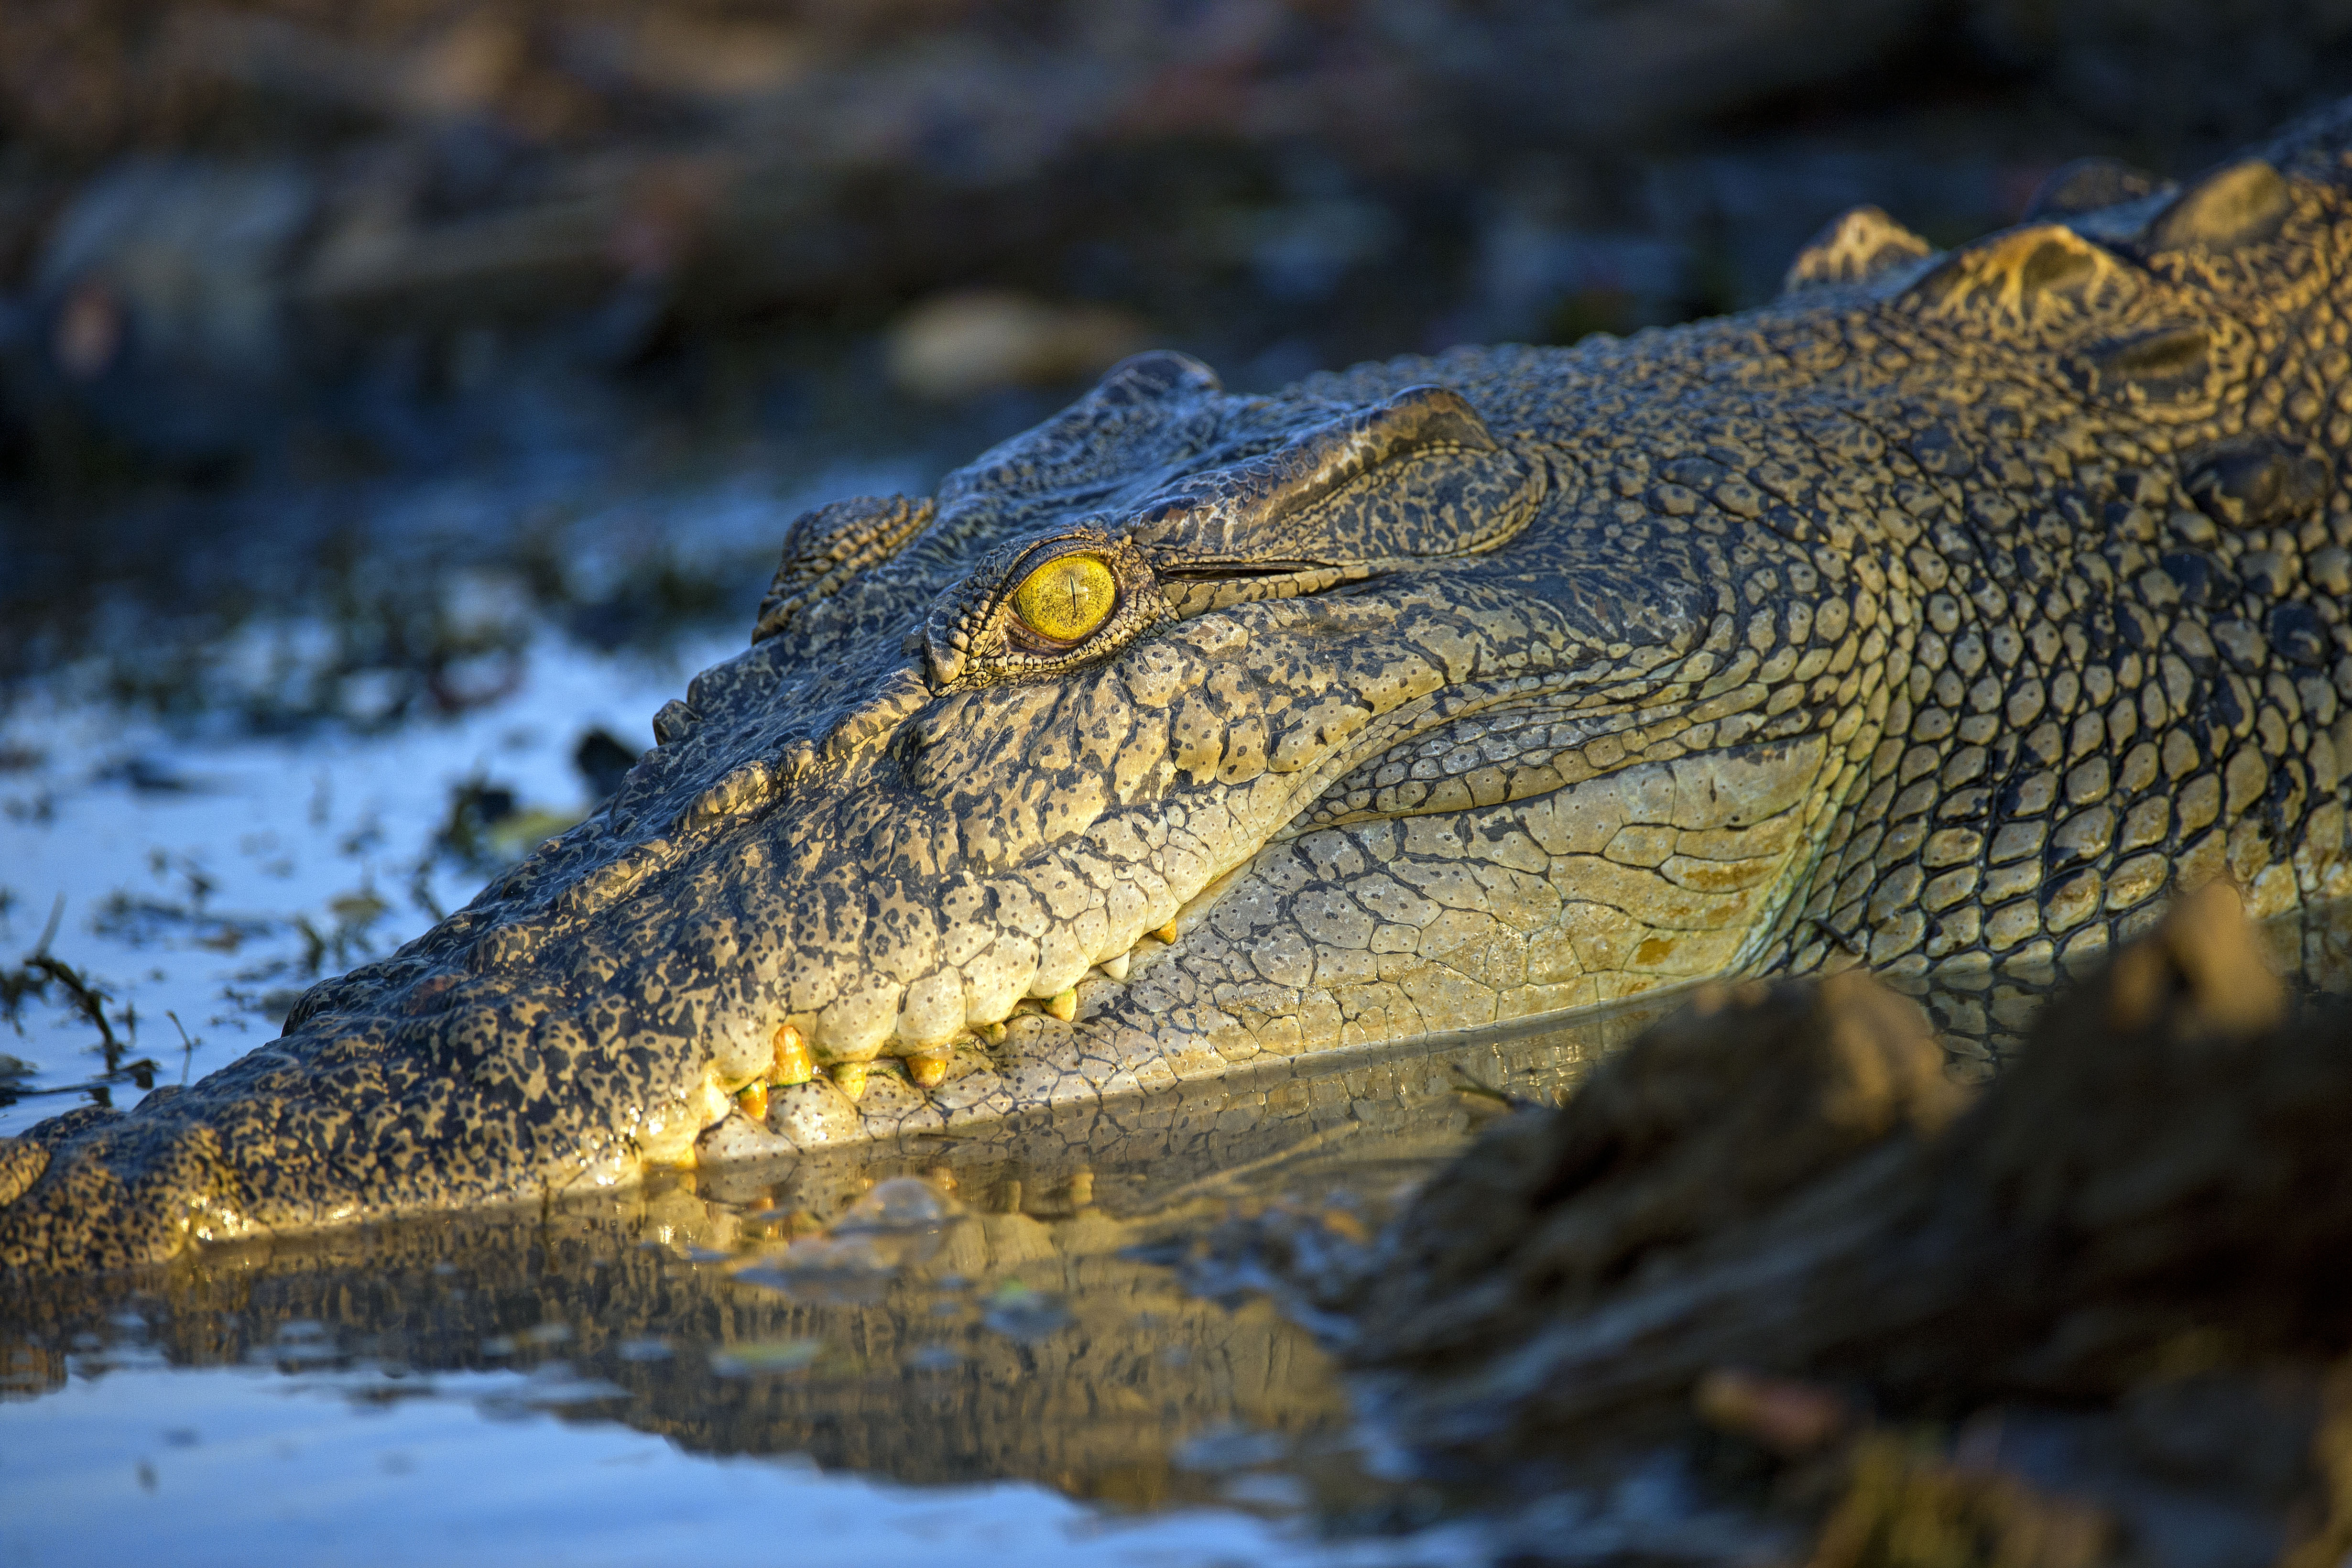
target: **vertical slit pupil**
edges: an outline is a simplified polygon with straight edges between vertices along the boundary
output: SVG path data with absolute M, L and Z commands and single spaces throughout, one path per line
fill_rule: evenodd
M 1108 567 L 1091 555 L 1075 555 L 1038 567 L 1014 594 L 1014 610 L 1037 633 L 1064 642 L 1090 634 L 1108 616 L 1115 595 Z

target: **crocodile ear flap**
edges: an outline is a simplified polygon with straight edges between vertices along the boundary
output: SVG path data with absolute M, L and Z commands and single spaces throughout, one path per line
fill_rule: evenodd
M 893 558 L 932 518 L 937 509 L 933 500 L 898 496 L 885 498 L 860 497 L 837 501 L 799 515 L 786 529 L 780 566 L 761 605 L 751 639 L 755 645 L 783 631 L 798 610 L 834 593 L 856 576 Z
M 1475 553 L 1501 543 L 1526 524 L 1544 491 L 1542 467 L 1494 436 L 1473 407 L 1455 392 L 1417 385 L 1381 404 L 1300 433 L 1272 452 L 1187 479 L 1143 503 L 1128 532 L 1164 578 L 1291 577 L 1333 568 L 1351 576 L 1404 562 Z

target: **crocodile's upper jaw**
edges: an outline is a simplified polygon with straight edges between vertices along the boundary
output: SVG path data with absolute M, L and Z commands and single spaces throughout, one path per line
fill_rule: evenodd
M 681 1157 L 722 1121 L 735 1151 L 860 1131 L 837 1090 L 793 1088 L 764 1132 L 730 1112 L 731 1089 L 776 1073 L 787 1027 L 846 1086 L 887 1059 L 936 1088 L 867 1092 L 866 1131 L 1158 1083 L 1258 1056 L 1458 1027 L 1741 967 L 2037 963 L 2095 949 L 2149 916 L 2169 887 L 2234 874 L 2257 914 L 2348 890 L 2343 859 L 2351 530 L 2344 111 L 2185 190 L 2054 216 L 1942 258 L 1877 215 L 1853 214 L 1798 261 L 1788 300 L 1755 315 L 1565 351 L 1472 351 L 1314 379 L 1276 398 L 1232 397 L 1181 355 L 1134 360 L 1064 415 L 950 477 L 933 500 L 846 501 L 795 521 L 752 648 L 698 677 L 614 802 L 394 957 L 314 989 L 278 1044 L 128 1118 L 47 1124 L 1 1161 L 0 1260 L 37 1266 L 162 1256 L 184 1237 L 533 1193 Z M 1015 594 L 1050 566 L 1054 595 Z

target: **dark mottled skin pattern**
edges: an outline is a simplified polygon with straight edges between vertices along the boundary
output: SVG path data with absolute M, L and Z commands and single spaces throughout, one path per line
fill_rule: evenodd
M 76 1111 L 1 1149 L 0 1262 L 37 1270 L 155 1259 L 199 1239 L 627 1181 L 650 1163 L 733 1158 L 1166 1084 L 1249 1060 L 1491 1022 L 1717 973 L 1843 965 L 1990 977 L 2093 952 L 2150 920 L 2170 889 L 2231 873 L 2261 915 L 2346 892 L 2343 700 L 2351 695 L 2352 447 L 2350 105 L 2182 191 L 2076 177 L 2029 224 L 1946 256 L 1864 211 L 1800 257 L 1783 301 L 1745 316 L 1566 350 L 1469 350 L 1316 377 L 1275 398 L 1231 396 L 1178 355 L 1132 361 L 1066 413 L 950 477 L 933 500 L 847 501 L 796 521 L 753 647 L 697 678 L 615 800 L 404 951 L 310 991 L 277 1043 L 126 1116 Z M 1039 554 L 1076 542 L 1110 564 L 1121 598 L 1103 630 L 1057 654 L 1007 639 L 1005 597 Z M 790 1021 L 835 1076 L 776 1091 L 764 1123 L 729 1110 Z M 896 1064 L 946 1053 L 946 1081 L 919 1091 Z

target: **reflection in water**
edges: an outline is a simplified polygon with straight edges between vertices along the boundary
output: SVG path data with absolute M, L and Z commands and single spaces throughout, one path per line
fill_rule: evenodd
M 0 1309 L 0 1339 L 18 1389 L 55 1386 L 132 1338 L 176 1367 L 268 1363 L 293 1373 L 358 1364 L 422 1373 L 516 1368 L 533 1377 L 520 1397 L 664 1434 L 698 1453 L 807 1455 L 820 1465 L 923 1484 L 1020 1478 L 1127 1509 L 1239 1498 L 1274 1512 L 1307 1502 L 1299 1475 L 1342 1486 L 1347 1404 L 1331 1365 L 1310 1336 L 1260 1300 L 1224 1304 L 1186 1295 L 1171 1271 L 1129 1255 L 1137 1247 L 1204 1226 L 1234 1203 L 1281 1194 L 1349 1205 L 1376 1223 L 1399 1190 L 1454 1152 L 1496 1103 L 1465 1080 L 1540 1100 L 1672 1005 L 1654 1000 L 1538 1032 L 1273 1068 L 1185 1089 L 1042 1114 L 966 1137 L 925 1136 L 753 1166 L 677 1173 L 635 1191 L 551 1200 L 542 1210 L 436 1217 L 207 1250 L 169 1268 L 107 1281 L 59 1281 Z
M 43 1284 L 0 1306 L 6 1389 L 20 1400 L 115 1363 L 175 1368 L 264 1365 L 310 1376 L 340 1370 L 396 1399 L 401 1376 L 501 1372 L 509 1406 L 620 1423 L 708 1455 L 805 1455 L 822 1467 L 925 1484 L 1023 1479 L 1125 1510 L 1220 1500 L 1281 1515 L 1313 1508 L 1360 1525 L 1408 1522 L 1422 1502 L 1409 1488 L 1367 1482 L 1350 1444 L 1345 1393 L 1312 1338 L 1262 1300 L 1200 1300 L 1138 1251 L 1204 1228 L 1235 1204 L 1285 1197 L 1374 1224 L 1506 1097 L 1551 1100 L 1589 1063 L 1676 1005 L 1665 995 L 1554 1024 L 1269 1067 L 1209 1085 L 1037 1115 L 969 1137 L 924 1136 L 755 1166 L 682 1173 L 629 1193 L 551 1198 L 541 1210 L 436 1218 L 225 1247 L 139 1276 Z M 1913 986 L 1954 1037 L 1956 1069 L 1979 1073 L 1997 1060 L 2050 978 L 1994 973 Z M 2280 967 L 2313 984 L 2337 985 L 2347 970 L 2347 910 L 2270 931 Z
M 1024 1482 L 939 1490 L 829 1473 L 794 1456 L 714 1459 L 615 1423 L 542 1411 L 513 1398 L 517 1374 L 477 1372 L 390 1379 L 356 1368 L 284 1376 L 232 1370 L 120 1371 L 0 1415 L 0 1562 L 42 1565 L 168 1563 L 174 1568 L 253 1568 L 254 1563 L 336 1563 L 347 1568 L 452 1568 L 453 1564 L 577 1568 L 882 1568 L 901 1563 L 940 1568 L 1468 1568 L 1487 1559 L 1473 1541 L 1355 1542 L 1336 1552 L 1302 1531 L 1230 1508 L 1113 1517 Z

